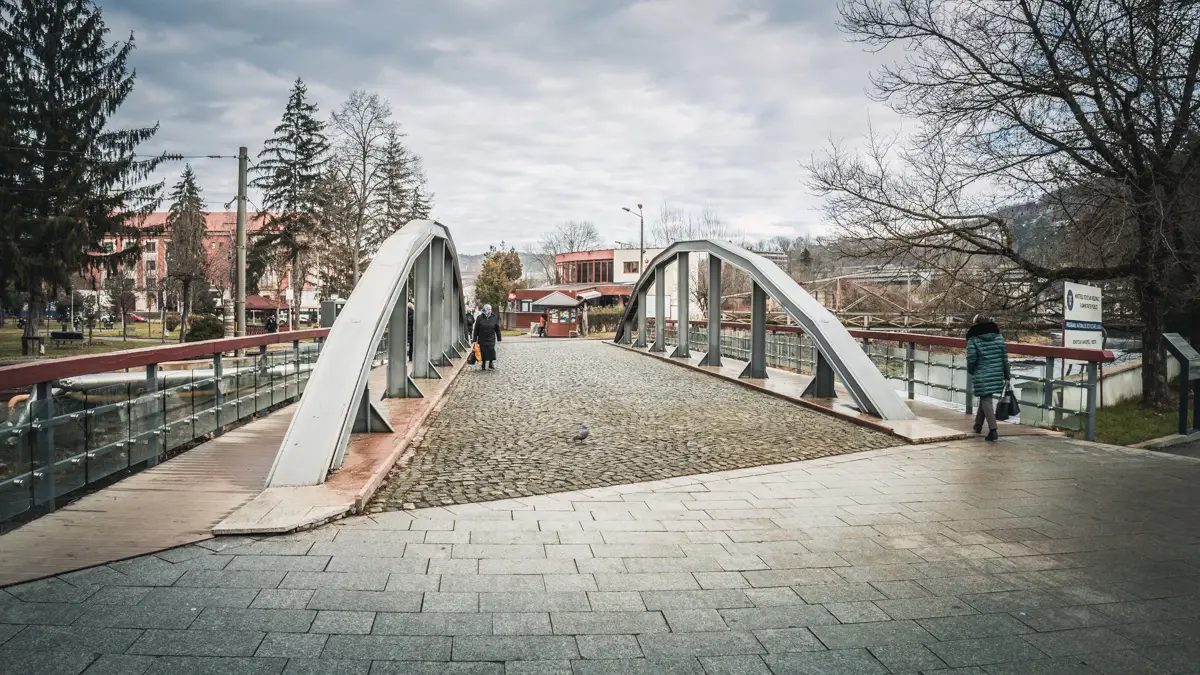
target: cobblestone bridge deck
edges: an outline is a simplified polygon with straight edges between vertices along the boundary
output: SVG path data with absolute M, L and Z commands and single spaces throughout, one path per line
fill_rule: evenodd
M 517 339 L 501 343 L 498 370 L 463 372 L 446 404 L 431 421 L 410 465 L 399 467 L 375 500 L 375 509 L 448 505 L 612 485 L 820 457 L 899 445 L 899 439 L 758 392 L 594 341 Z M 585 444 L 572 441 L 582 422 L 588 425 L 592 435 Z

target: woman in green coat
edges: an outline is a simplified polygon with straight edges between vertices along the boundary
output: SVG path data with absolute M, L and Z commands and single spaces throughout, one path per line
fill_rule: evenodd
M 1011 376 L 1007 351 L 1004 338 L 992 317 L 980 314 L 975 316 L 967 335 L 967 371 L 972 377 L 972 390 L 978 401 L 978 410 L 974 425 L 975 434 L 982 433 L 982 427 L 985 420 L 990 428 L 986 440 L 995 442 L 998 436 L 994 404 L 995 397 L 1003 393 Z

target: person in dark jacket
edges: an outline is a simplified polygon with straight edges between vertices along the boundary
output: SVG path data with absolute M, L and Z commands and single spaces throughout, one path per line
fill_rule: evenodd
M 986 440 L 995 442 L 998 436 L 994 404 L 995 397 L 1002 394 L 1012 377 L 1004 338 L 992 317 L 980 314 L 975 316 L 967 335 L 967 371 L 972 377 L 972 389 L 979 402 L 974 428 L 976 434 L 982 433 L 983 423 L 987 422 L 989 430 Z
M 465 320 L 467 335 L 469 336 L 473 334 L 474 325 L 475 321 L 475 315 L 471 310 L 467 309 L 465 311 Z
M 276 319 L 273 315 L 267 317 L 265 324 L 265 328 L 266 332 L 271 333 L 277 332 L 277 323 Z
M 411 361 L 412 356 L 413 336 L 414 312 L 414 305 L 410 300 L 407 304 L 407 335 L 408 357 Z
M 479 344 L 481 369 L 494 369 L 494 362 L 496 358 L 496 343 L 501 341 L 501 329 L 499 320 L 497 315 L 493 313 L 490 304 L 485 304 L 482 312 L 476 319 L 474 325 L 474 342 Z

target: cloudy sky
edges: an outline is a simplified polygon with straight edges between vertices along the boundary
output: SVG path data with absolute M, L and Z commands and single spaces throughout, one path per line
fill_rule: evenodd
M 390 101 L 412 149 L 422 155 L 436 202 L 433 216 L 450 227 L 462 252 L 478 252 L 501 240 L 521 246 L 562 220 L 595 221 L 608 241 L 637 241 L 637 221 L 619 208 L 644 203 L 649 224 L 664 203 L 684 209 L 710 208 L 750 238 L 811 233 L 821 229 L 819 202 L 804 188 L 801 162 L 821 151 L 830 138 L 859 139 L 869 123 L 888 128 L 898 120 L 864 95 L 869 73 L 881 59 L 846 41 L 835 27 L 836 2 L 824 0 L 98 0 L 114 38 L 134 32 L 137 85 L 121 115 L 126 123 L 160 122 L 161 129 L 149 149 L 192 154 L 233 153 L 243 144 L 255 155 L 278 121 L 294 78 L 302 76 L 325 116 L 354 89 L 376 90 Z M 235 160 L 195 160 L 213 211 L 236 193 Z

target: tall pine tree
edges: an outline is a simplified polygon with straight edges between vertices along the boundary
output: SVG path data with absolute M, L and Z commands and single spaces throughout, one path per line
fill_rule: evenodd
M 314 243 L 319 197 L 319 187 L 328 156 L 329 144 L 324 133 L 325 124 L 318 118 L 318 106 L 307 99 L 307 88 L 299 77 L 295 82 L 281 121 L 274 131 L 275 136 L 264 143 L 264 149 L 259 153 L 255 179 L 251 184 L 262 190 L 262 217 L 265 221 L 264 231 L 255 240 L 252 257 L 260 261 L 284 259 L 290 264 L 292 281 L 291 316 L 293 329 L 299 316 L 303 290 L 307 275 L 305 268 L 306 258 Z
M 196 284 L 204 282 L 208 276 L 208 255 L 204 245 L 204 238 L 206 230 L 206 213 L 201 189 L 196 182 L 195 176 L 189 164 L 173 188 L 169 198 L 171 203 L 166 223 L 167 233 L 171 239 L 167 251 L 167 276 L 179 282 L 182 298 L 179 342 L 184 342 Z
M 161 183 L 141 185 L 163 158 L 138 156 L 135 149 L 154 135 L 158 126 L 129 129 L 109 129 L 109 120 L 132 91 L 135 74 L 127 67 L 134 39 L 111 43 L 99 8 L 89 0 L 0 0 L 0 72 L 4 143 L 0 165 L 0 234 L 6 240 L 0 256 L 3 273 L 29 298 L 30 316 L 25 335 L 37 336 L 47 297 L 70 285 L 70 278 L 82 271 L 104 265 L 113 270 L 125 259 L 138 256 L 139 246 L 123 247 L 119 253 L 107 253 L 103 244 L 108 238 L 139 239 L 138 219 L 157 205 Z
M 426 190 L 426 181 L 421 158 L 406 147 L 400 139 L 405 135 L 394 129 L 388 134 L 383 156 L 382 169 L 383 177 L 374 207 L 378 214 L 369 242 L 369 250 L 374 251 L 390 236 L 412 220 L 428 218 L 432 196 Z

